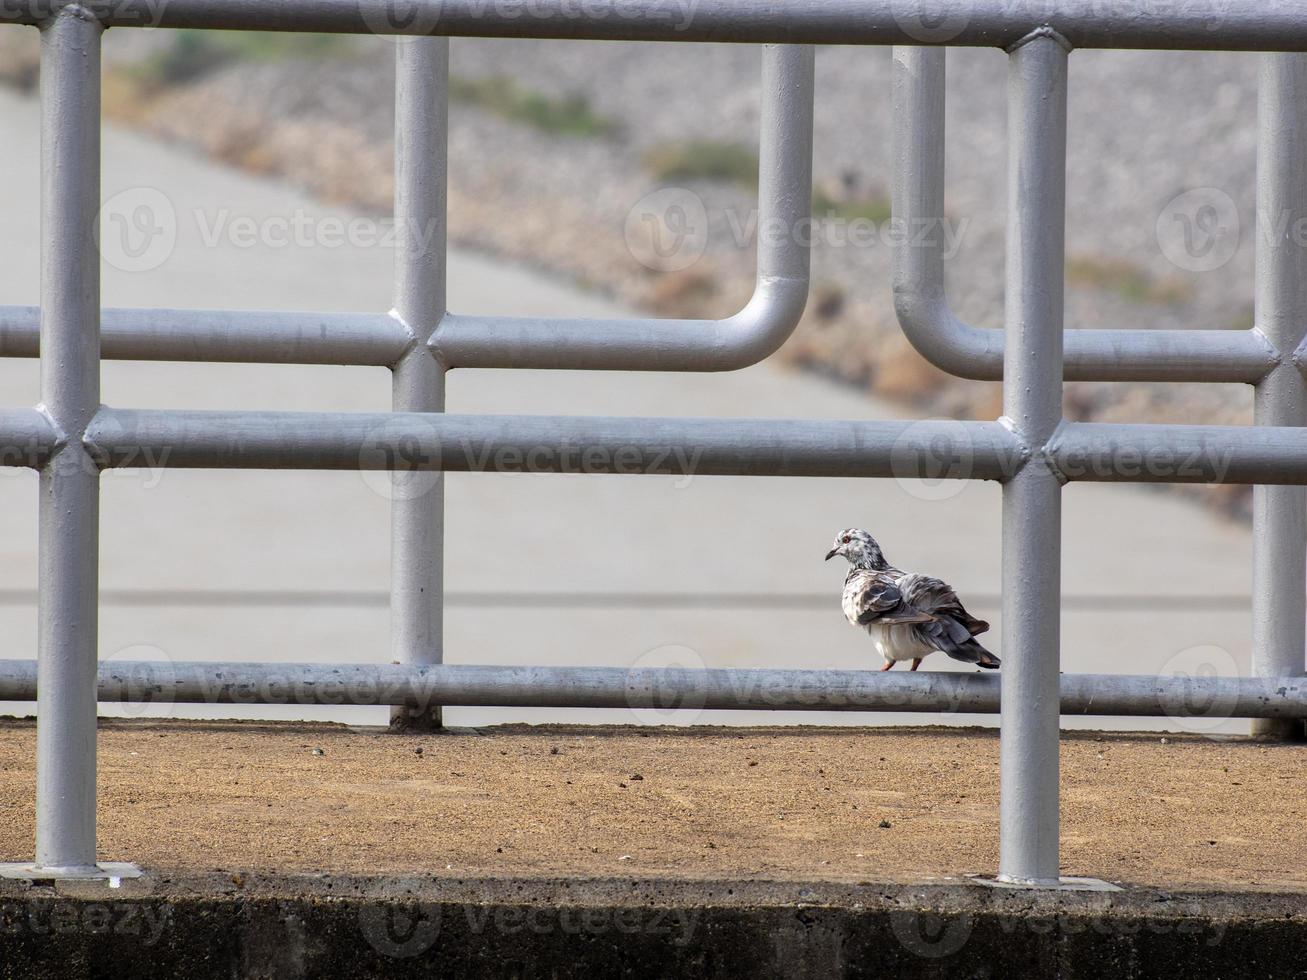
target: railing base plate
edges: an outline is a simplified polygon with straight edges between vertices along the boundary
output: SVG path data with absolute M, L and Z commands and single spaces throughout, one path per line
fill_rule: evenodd
M 32 862 L 24 863 L 0 863 L 0 878 L 18 879 L 32 881 L 80 880 L 85 881 L 106 880 L 111 888 L 116 888 L 122 879 L 138 878 L 143 875 L 141 868 L 135 864 L 123 862 L 105 862 L 83 867 L 39 867 Z
M 1066 891 L 1114 892 L 1123 890 L 1121 886 L 1097 878 L 1067 876 L 1061 877 L 1054 882 L 1005 880 L 995 877 L 976 875 L 967 875 L 968 880 L 983 886 L 1002 889 L 1046 889 Z

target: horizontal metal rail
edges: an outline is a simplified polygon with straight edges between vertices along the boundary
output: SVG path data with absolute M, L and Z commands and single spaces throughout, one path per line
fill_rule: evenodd
M 320 0 L 314 3 L 252 3 L 247 0 L 91 0 L 85 3 L 105 26 L 500 37 L 817 44 L 946 44 L 1010 48 L 1037 27 L 1051 27 L 1077 47 L 1307 51 L 1307 25 L 1300 0 L 1210 0 L 1105 2 L 1101 0 L 852 0 L 715 0 L 623 0 L 619 3 L 579 3 L 574 0 L 532 0 L 528 3 L 475 0 L 412 0 L 397 9 L 391 0 Z M 0 21 L 36 25 L 49 22 L 68 0 L 8 0 L 0 6 Z
M 938 232 L 944 217 L 945 157 L 945 49 L 900 46 L 894 50 L 893 83 L 895 138 L 893 160 L 893 219 L 910 231 L 906 243 L 894 249 L 894 300 L 899 323 L 910 342 L 929 362 L 956 376 L 980 380 L 1002 380 L 1005 331 L 968 325 L 953 315 L 946 298 L 944 272 L 944 236 Z M 1064 333 L 1063 377 L 1069 380 L 1121 381 L 1259 382 L 1275 368 L 1282 358 L 1260 330 L 1071 330 Z
M 539 318 L 441 314 L 428 343 L 444 368 L 495 368 L 684 371 L 729 371 L 753 365 L 777 350 L 796 329 L 808 300 L 810 250 L 802 230 L 810 219 L 814 53 L 811 47 L 769 45 L 763 50 L 758 227 L 771 230 L 760 236 L 755 294 L 740 312 L 722 320 Z M 387 314 L 333 314 L 268 312 L 111 309 L 102 312 L 102 357 L 119 359 L 370 365 L 395 366 L 412 342 L 411 328 Z M 39 356 L 39 308 L 0 306 L 0 356 Z
M 777 350 L 791 336 L 805 309 L 809 288 L 809 249 L 802 231 L 811 218 L 814 55 L 812 47 L 784 45 L 763 48 L 758 229 L 758 263 L 755 293 L 742 311 L 724 320 L 526 318 L 450 315 L 442 319 L 429 344 L 447 367 L 695 371 L 726 371 L 753 365 Z
M 994 674 L 939 672 L 888 674 L 877 671 L 764 669 L 708 669 L 460 665 L 433 665 L 122 661 L 99 664 L 98 695 L 100 702 L 242 704 L 399 705 L 420 708 L 435 705 L 559 708 L 676 708 L 714 710 L 776 710 L 998 713 L 1002 679 Z M 1307 678 L 1187 677 L 1061 674 L 1061 714 L 1068 715 L 1307 719 Z M 0 661 L 0 700 L 31 701 L 37 697 L 36 661 Z
M 1116 423 L 1063 423 L 1043 449 L 1060 476 L 1067 481 L 1200 483 L 1294 485 L 1307 484 L 1307 427 L 1273 426 L 1230 426 Z
M 87 428 L 88 451 L 102 467 L 137 466 L 143 458 L 163 468 L 263 468 L 716 475 L 867 477 L 1009 480 L 1020 470 L 1030 452 L 1005 423 L 935 420 L 887 421 L 424 414 L 185 411 L 102 408 Z M 1062 423 L 1041 451 L 1062 481 L 1307 485 L 1307 428 L 1109 423 Z
M 1003 480 L 1019 468 L 1023 452 L 1015 436 L 999 422 L 817 420 L 476 415 L 399 413 L 315 413 L 131 410 L 102 408 L 87 429 L 88 452 L 104 467 L 139 466 L 143 457 L 162 467 L 414 470 L 705 475 L 918 477 Z
M 412 340 L 403 324 L 387 313 L 333 313 L 218 310 L 123 309 L 108 308 L 101 311 L 101 357 L 106 359 L 384 366 L 393 366 Z M 27 306 L 1 306 L 0 311 L 0 357 L 39 357 L 40 308 Z
M 450 314 L 443 319 L 430 343 L 438 358 L 451 368 L 516 368 L 570 370 L 726 371 L 751 366 L 773 353 L 790 337 L 805 310 L 809 286 L 806 274 L 801 278 L 760 277 L 751 300 L 740 312 L 724 320 L 512 318 Z
M 0 408 L 0 466 L 38 468 L 44 466 L 59 443 L 61 437 L 49 417 L 43 412 L 36 409 Z

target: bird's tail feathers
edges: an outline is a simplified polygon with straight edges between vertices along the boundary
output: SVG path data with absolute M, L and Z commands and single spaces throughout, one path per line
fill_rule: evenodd
M 865 621 L 867 625 L 905 625 L 933 623 L 937 621 L 936 617 L 909 607 L 901 608 L 878 615 L 867 617 Z
M 951 658 L 968 663 L 973 663 L 983 668 L 990 669 L 998 669 L 1001 665 L 1001 660 L 972 637 L 961 643 L 948 643 L 944 652 Z

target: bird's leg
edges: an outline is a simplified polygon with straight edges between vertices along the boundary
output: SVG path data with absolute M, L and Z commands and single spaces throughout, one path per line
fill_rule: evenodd
M 922 658 L 914 658 L 911 663 L 910 671 L 916 671 L 922 662 Z
M 884 665 L 879 669 L 882 672 L 890 670 L 894 664 L 894 661 L 886 661 Z

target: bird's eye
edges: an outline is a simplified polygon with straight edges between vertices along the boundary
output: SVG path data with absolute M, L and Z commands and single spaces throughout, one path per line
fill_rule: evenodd
M 848 544 L 851 540 L 849 535 L 844 535 L 842 539 L 842 544 Z

